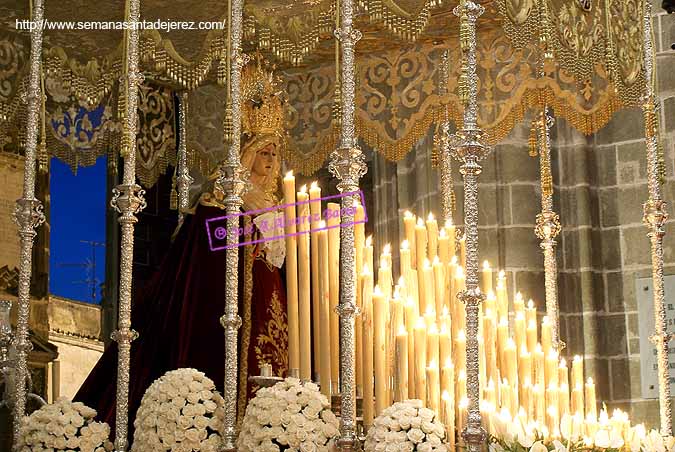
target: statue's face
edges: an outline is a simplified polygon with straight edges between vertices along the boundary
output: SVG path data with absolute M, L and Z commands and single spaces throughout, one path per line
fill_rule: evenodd
M 271 143 L 257 151 L 255 159 L 252 168 L 252 173 L 258 176 L 266 177 L 271 175 L 278 157 L 275 143 Z

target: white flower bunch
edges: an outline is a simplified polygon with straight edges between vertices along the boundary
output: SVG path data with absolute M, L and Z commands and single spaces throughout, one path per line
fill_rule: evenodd
M 611 416 L 603 409 L 598 418 L 566 414 L 562 417 L 560 425 L 561 438 L 551 440 L 547 427 L 534 422 L 523 424 L 519 416 L 512 418 L 505 410 L 497 416 L 492 417 L 491 422 L 493 429 L 489 451 L 494 452 L 513 452 L 517 451 L 538 452 L 600 452 L 608 450 L 620 450 L 624 452 L 675 452 L 675 439 L 671 436 L 664 437 L 656 430 L 647 431 L 643 424 L 631 426 L 627 414 L 616 409 Z
M 247 407 L 237 444 L 239 452 L 328 452 L 331 448 L 335 437 L 339 434 L 337 418 L 330 409 L 328 399 L 319 392 L 319 387 L 313 383 L 302 383 L 296 378 L 288 378 L 272 387 L 259 389 Z
M 134 421 L 135 431 L 131 452 L 152 452 L 171 451 L 190 452 L 194 451 L 209 452 L 217 452 L 222 445 L 222 431 L 224 423 L 223 397 L 215 390 L 215 383 L 196 369 L 179 369 L 170 371 L 152 383 L 144 395 Z
M 373 425 L 369 430 L 366 438 L 365 447 L 365 452 L 435 452 L 448 451 L 444 442 L 446 434 L 444 426 L 433 411 L 424 407 L 421 400 L 409 400 L 402 402 L 398 402 L 383 411 L 381 415 L 376 418 Z
M 72 402 L 65 398 L 61 398 L 54 403 L 45 405 L 22 420 L 19 447 L 20 452 L 30 452 L 42 450 L 56 452 L 62 451 L 105 452 L 112 450 L 112 444 L 109 440 L 110 429 L 107 423 L 93 422 L 96 411 L 79 402 Z

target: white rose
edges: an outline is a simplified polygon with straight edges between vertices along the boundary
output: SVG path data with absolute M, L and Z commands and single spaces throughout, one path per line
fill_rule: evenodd
M 431 421 L 434 419 L 435 415 L 434 411 L 427 408 L 420 408 L 418 412 L 419 417 L 421 417 L 423 421 Z
M 411 426 L 411 418 L 407 416 L 403 415 L 401 415 L 398 420 L 398 424 L 399 423 L 402 430 L 408 430 Z
M 422 419 L 419 417 L 412 417 L 410 420 L 411 427 L 414 428 L 420 429 L 421 427 Z
M 434 433 L 436 427 L 434 423 L 430 421 L 424 420 L 423 420 L 421 424 L 421 428 L 423 432 L 427 434 L 431 434 Z
M 411 430 L 407 432 L 407 436 L 409 440 L 416 444 L 420 443 L 425 437 L 425 434 L 420 429 L 416 428 L 412 428 Z
M 417 446 L 417 451 L 420 452 L 432 452 L 433 448 L 431 444 L 427 443 L 422 443 Z

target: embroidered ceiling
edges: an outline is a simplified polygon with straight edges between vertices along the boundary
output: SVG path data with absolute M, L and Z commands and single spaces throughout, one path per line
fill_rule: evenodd
M 493 142 L 503 138 L 525 114 L 545 101 L 583 133 L 597 132 L 618 109 L 637 105 L 643 90 L 641 0 L 493 0 L 481 2 L 488 10 L 479 23 L 481 125 L 487 129 Z M 357 47 L 359 75 L 357 121 L 359 136 L 389 159 L 399 160 L 446 110 L 453 122 L 462 119 L 456 91 L 458 71 L 457 42 L 458 22 L 451 12 L 458 0 L 359 0 L 356 26 L 365 33 Z M 334 50 L 335 3 L 331 0 L 253 0 L 245 2 L 245 50 L 263 50 L 283 74 L 289 95 L 289 161 L 303 173 L 318 169 L 335 145 L 336 135 L 331 121 L 335 81 Z M 44 60 L 48 115 L 56 128 L 47 138 L 51 153 L 75 166 L 90 164 L 114 146 L 116 133 L 117 85 L 122 68 L 122 35 L 120 30 L 46 30 Z M 141 39 L 141 67 L 149 82 L 177 90 L 224 84 L 225 31 L 189 30 L 164 32 L 145 30 Z M 15 32 L 15 19 L 28 19 L 28 2 L 0 1 L 0 146 L 7 151 L 21 147 L 25 69 L 29 50 L 27 33 Z M 143 0 L 141 15 L 144 20 L 215 21 L 226 17 L 225 4 L 218 0 L 171 0 Z M 45 1 L 45 16 L 52 21 L 67 20 L 121 21 L 125 10 L 116 2 L 99 2 L 92 8 L 82 8 L 82 2 Z M 141 137 L 139 151 L 143 184 L 151 184 L 170 161 L 171 148 Z M 439 66 L 444 48 L 450 48 L 448 94 L 439 95 Z M 543 79 L 536 78 L 542 38 L 554 58 Z M 167 127 L 154 118 L 150 127 L 173 137 L 173 105 L 167 104 Z M 81 108 L 88 112 L 103 108 L 101 123 L 84 118 Z

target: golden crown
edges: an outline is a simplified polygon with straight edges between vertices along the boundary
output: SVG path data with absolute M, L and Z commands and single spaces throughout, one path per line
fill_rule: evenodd
M 252 62 L 244 67 L 242 73 L 242 133 L 249 135 L 269 135 L 273 134 L 282 136 L 284 128 L 284 103 L 281 90 L 277 88 L 280 83 L 273 73 L 273 67 L 271 70 L 266 68 L 261 56 L 257 55 Z

